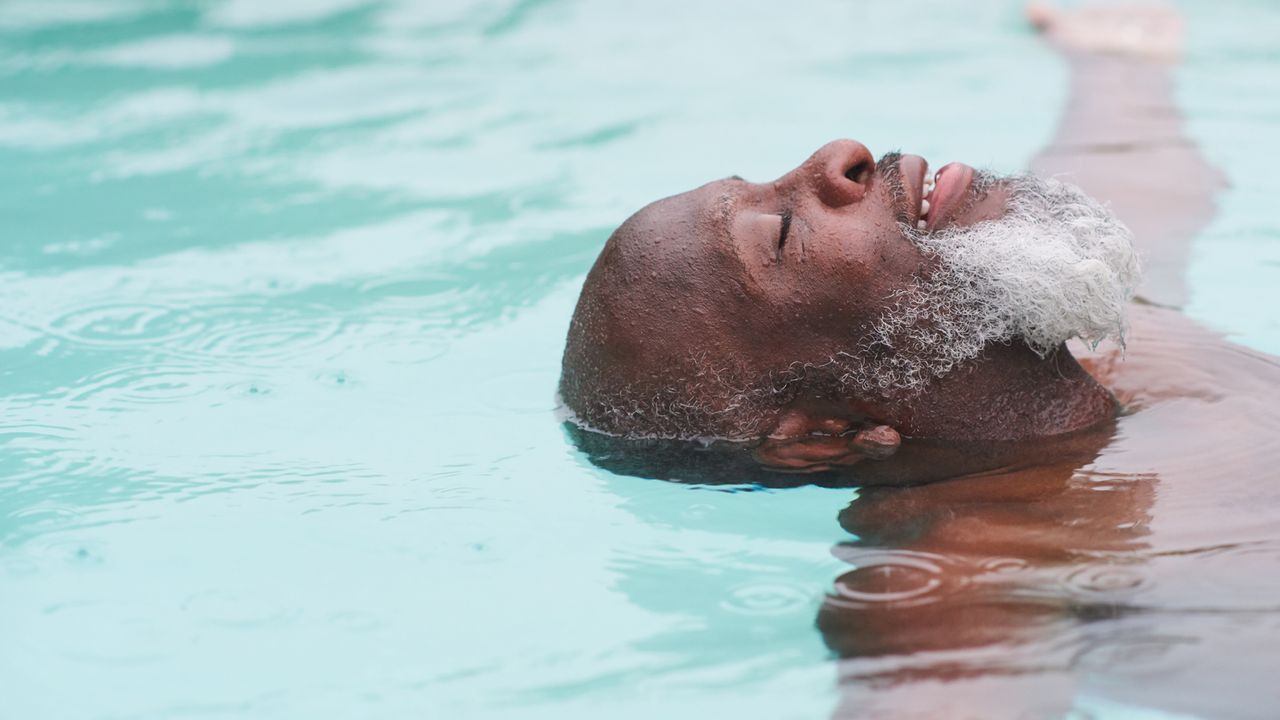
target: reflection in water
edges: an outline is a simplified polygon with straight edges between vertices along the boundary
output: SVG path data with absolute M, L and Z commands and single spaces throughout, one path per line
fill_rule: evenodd
M 849 568 L 837 577 L 817 612 L 816 627 L 838 662 L 841 699 L 834 717 L 1105 717 L 1135 706 L 1210 716 L 1255 717 L 1274 695 L 1269 668 L 1280 634 L 1280 490 L 1269 478 L 1280 457 L 1279 363 L 1223 341 L 1172 311 L 1136 305 L 1130 344 L 1123 361 L 1114 349 L 1084 354 L 1083 363 L 1119 396 L 1127 412 L 1113 423 L 1033 445 L 950 446 L 907 441 L 896 456 L 835 472 L 784 474 L 754 466 L 746 449 L 728 444 L 695 445 L 657 441 L 618 441 L 566 428 L 591 461 L 614 472 L 741 491 L 768 491 L 805 485 L 856 489 L 856 497 L 838 513 L 839 526 L 855 537 L 831 549 Z M 794 592 L 765 583 L 733 588 L 725 609 L 766 612 L 800 601 Z
M 842 700 L 835 717 L 934 717 L 940 707 L 964 708 L 978 718 L 1061 717 L 1072 711 L 1088 713 L 1099 697 L 1124 704 L 1217 716 L 1258 717 L 1275 691 L 1268 667 L 1280 635 L 1280 489 L 1266 477 L 1280 457 L 1280 416 L 1273 405 L 1280 369 L 1274 361 L 1225 344 L 1171 312 L 1143 309 L 1125 363 L 1106 355 L 1093 358 L 1094 369 L 1135 412 L 1120 419 L 1113 436 L 1098 434 L 1076 447 L 1081 456 L 1050 464 L 1034 463 L 917 486 L 864 488 L 839 516 L 841 526 L 859 538 L 835 547 L 835 554 L 855 568 L 840 576 L 818 614 L 817 627 L 840 662 Z
M 841 525 L 861 539 L 837 547 L 837 555 L 857 568 L 841 575 L 817 619 L 826 644 L 840 657 L 847 711 L 869 705 L 867 687 L 908 687 L 925 682 L 1049 673 L 1035 658 L 1071 634 L 1078 623 L 1112 617 L 1132 602 L 1144 583 L 1140 570 L 1128 567 L 1145 547 L 1156 480 L 1142 477 L 1106 492 L 1098 492 L 1085 477 L 1061 466 L 1011 471 L 914 487 L 866 489 L 840 514 Z M 1001 717 L 1000 710 L 1024 707 L 1003 694 L 990 705 L 969 706 L 980 717 Z M 921 709 L 937 706 L 938 699 L 916 690 L 909 693 Z M 1071 693 L 1059 698 L 1062 711 L 1071 707 Z M 901 702 L 898 691 L 878 703 Z M 979 651 L 998 647 L 999 659 Z M 903 533 L 904 520 L 912 526 Z
M 1274 652 L 1277 618 L 1256 603 L 1274 595 L 1280 533 L 1270 520 L 1265 445 L 1177 435 L 1179 410 L 1125 418 L 1120 435 L 1169 436 L 1185 465 L 1175 481 L 1164 458 L 1125 436 L 1075 474 L 1098 485 L 1158 477 L 1137 546 L 1045 568 L 1007 548 L 966 571 L 969 554 L 911 547 L 924 530 L 893 522 L 827 553 L 845 535 L 830 519 L 849 499 L 851 478 L 817 478 L 826 488 L 747 492 L 758 479 L 721 464 L 722 491 L 613 477 L 566 448 L 549 407 L 577 286 L 612 226 L 644 202 L 730 172 L 768 179 L 832 137 L 855 134 L 878 152 L 897 145 L 933 157 L 975 157 L 1011 171 L 1042 143 L 1062 96 L 1062 69 L 1022 31 L 1020 2 L 805 3 L 676 2 L 663 7 L 582 0 L 5 0 L 0 3 L 0 280 L 0 628 L 5 717 L 600 717 L 819 717 L 834 704 L 832 663 L 812 622 L 832 578 L 879 562 L 900 594 L 943 574 L 967 584 L 930 590 L 920 597 L 973 598 L 979 582 L 1050 610 L 1022 627 L 1026 642 L 844 659 L 848 707 L 873 684 L 899 699 L 946 675 L 1025 681 L 1040 667 L 1069 668 L 1093 694 L 1116 698 L 1165 678 L 1163 707 L 1191 707 L 1193 658 L 1265 658 Z M 1271 235 L 1273 83 L 1267 11 L 1206 2 L 1197 28 L 1226 34 L 1190 65 L 1214 90 L 1199 118 L 1250 171 L 1240 172 L 1213 246 L 1264 260 Z M 1244 293 L 1264 320 L 1275 266 L 1231 256 L 1227 273 L 1195 288 Z M 988 112 L 951 114 L 942 134 L 903 68 L 929 73 L 931 106 L 997 108 L 1004 126 L 992 134 Z M 1223 698 L 1257 698 L 1256 672 L 1211 672 Z M 839 584 L 847 604 L 879 597 L 874 575 Z M 909 48 L 894 33 L 849 33 L 865 27 L 911 27 Z M 1243 301 L 1209 313 L 1219 323 L 1242 316 Z M 923 463 L 956 475 L 956 459 L 935 454 Z M 1270 427 L 1268 416 L 1249 406 L 1236 414 Z M 1229 472 L 1222 457 L 1259 459 Z M 1077 586 L 1074 616 L 1059 610 Z M 769 93 L 743 93 L 743 77 Z

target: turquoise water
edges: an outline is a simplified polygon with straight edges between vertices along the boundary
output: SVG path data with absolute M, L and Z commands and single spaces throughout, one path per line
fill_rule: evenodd
M 1219 215 L 1194 245 L 1188 278 L 1192 291 L 1187 313 L 1228 333 L 1236 341 L 1280 355 L 1280 313 L 1275 312 L 1280 296 L 1280 218 L 1271 210 L 1280 191 L 1280 180 L 1272 161 L 1280 152 L 1280 73 L 1276 70 L 1280 60 L 1280 8 L 1268 2 L 1210 3 L 1184 4 L 1191 28 L 1189 61 L 1181 72 L 1180 96 L 1187 110 L 1189 130 L 1211 161 L 1226 172 L 1231 187 L 1219 197 Z
M 611 227 L 645 202 L 733 172 L 759 181 L 783 173 L 832 136 L 1017 171 L 1048 137 L 1065 96 L 1066 68 L 1023 29 L 1017 2 L 823 3 L 602 3 L 538 0 L 499 2 L 13 0 L 0 4 L 0 443 L 0 718 L 373 717 L 825 717 L 837 704 L 836 669 L 813 623 L 824 594 L 848 567 L 831 549 L 850 537 L 834 520 L 853 493 L 820 488 L 735 493 L 611 475 L 586 463 L 555 420 L 553 396 L 564 333 L 582 278 Z M 1194 33 L 1181 87 L 1195 136 L 1232 179 L 1218 219 L 1194 246 L 1189 312 L 1252 346 L 1280 353 L 1280 223 L 1273 208 L 1280 92 L 1277 14 L 1267 3 L 1189 5 Z M 1084 682 L 1078 706 L 1106 716 L 1142 717 Z

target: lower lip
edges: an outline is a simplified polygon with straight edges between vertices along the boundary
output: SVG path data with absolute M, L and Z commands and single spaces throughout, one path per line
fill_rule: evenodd
M 935 188 L 929 196 L 930 209 L 926 221 L 926 230 L 937 229 L 953 219 L 953 215 L 961 209 L 968 195 L 975 173 L 973 167 L 960 163 L 950 163 L 939 170 L 935 177 Z

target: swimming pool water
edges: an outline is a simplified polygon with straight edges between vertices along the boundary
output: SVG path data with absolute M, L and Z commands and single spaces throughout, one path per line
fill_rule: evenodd
M 1017 171 L 1048 137 L 1065 96 L 1065 67 L 1023 29 L 1018 3 L 695 2 L 255 0 L 14 0 L 0 5 L 0 631 L 0 718 L 368 717 L 825 717 L 837 703 L 834 665 L 813 625 L 822 596 L 848 566 L 832 548 L 849 537 L 834 520 L 853 492 L 815 488 L 741 493 L 614 476 L 591 466 L 566 440 L 553 412 L 560 351 L 580 281 L 612 227 L 645 202 L 733 172 L 758 181 L 781 174 L 831 137 L 856 136 L 878 154 L 892 148 Z M 1194 33 L 1180 88 L 1193 134 L 1233 180 L 1216 222 L 1195 244 L 1188 311 L 1252 346 L 1279 353 L 1280 221 L 1271 210 L 1280 182 L 1272 169 L 1280 107 L 1277 13 L 1264 3 L 1187 5 Z M 1104 716 L 1143 717 L 1082 678 L 1078 706 Z

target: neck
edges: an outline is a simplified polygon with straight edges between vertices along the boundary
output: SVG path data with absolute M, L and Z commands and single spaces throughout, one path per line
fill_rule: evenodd
M 872 413 L 909 437 L 954 440 L 1018 440 L 1066 434 L 1098 424 L 1115 416 L 1117 404 L 1113 396 L 1080 366 L 1064 345 L 1049 357 L 1041 358 L 1019 341 L 1006 345 L 993 345 L 981 356 L 936 381 L 920 394 L 887 400 Z

